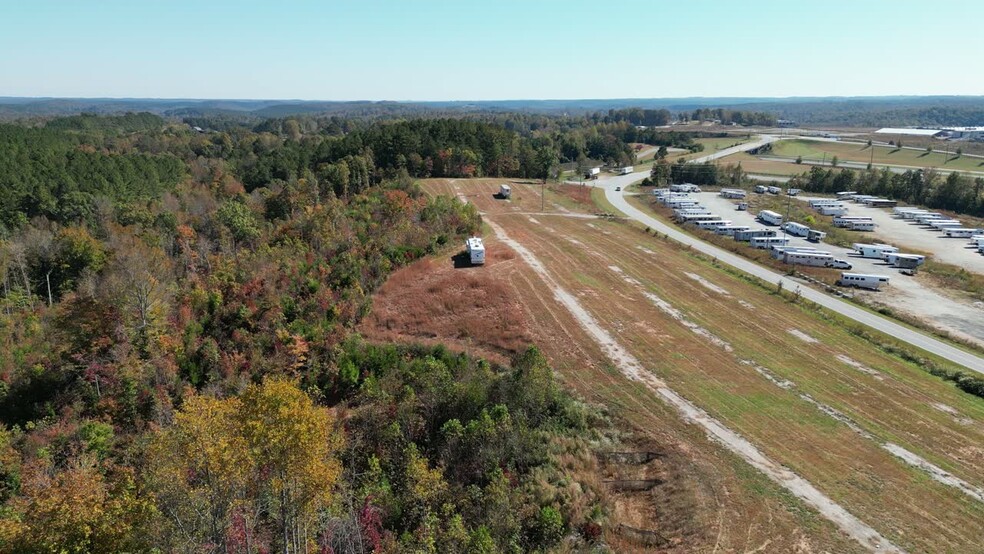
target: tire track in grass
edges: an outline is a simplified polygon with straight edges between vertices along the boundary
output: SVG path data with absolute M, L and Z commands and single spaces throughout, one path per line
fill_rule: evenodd
M 870 551 L 878 553 L 898 553 L 902 551 L 872 528 L 850 513 L 803 478 L 767 457 L 748 441 L 672 390 L 667 387 L 666 383 L 645 369 L 641 363 L 609 334 L 580 303 L 575 296 L 561 287 L 535 255 L 520 243 L 510 238 L 500 226 L 491 221 L 486 221 L 501 241 L 513 249 L 540 277 L 553 293 L 556 300 L 566 307 L 622 373 L 632 380 L 642 382 L 677 410 L 685 420 L 701 426 L 710 438 L 718 442 L 797 497 L 813 507 L 821 514 Z
M 805 401 L 813 405 L 822 412 L 848 427 L 862 438 L 875 442 L 880 447 L 910 466 L 923 471 L 936 481 L 959 490 L 968 496 L 980 502 L 984 502 L 984 489 L 975 486 L 955 476 L 918 455 L 895 443 L 882 441 L 864 429 L 851 418 L 838 410 L 817 400 L 809 394 L 804 392 L 798 392 L 799 397 Z M 778 377 L 765 368 L 749 360 L 741 360 L 745 364 L 751 366 L 770 381 L 785 390 L 793 390 L 797 388 L 795 383 Z

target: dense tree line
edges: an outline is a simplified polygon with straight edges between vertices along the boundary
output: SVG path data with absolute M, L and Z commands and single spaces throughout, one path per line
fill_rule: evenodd
M 605 123 L 616 123 L 624 121 L 636 126 L 664 126 L 669 124 L 672 120 L 672 115 L 670 111 L 666 109 L 657 109 L 627 108 L 625 109 L 609 110 L 602 120 Z
M 809 172 L 795 178 L 789 184 L 813 192 L 832 193 L 845 190 L 854 190 L 861 193 L 883 196 L 936 209 L 943 209 L 984 218 L 984 178 L 972 178 L 953 171 L 945 176 L 933 170 L 912 170 L 901 173 L 894 173 L 887 169 L 861 171 L 824 169 L 815 165 Z
M 593 415 L 557 390 L 543 356 L 531 349 L 504 368 L 436 349 L 412 349 L 360 344 L 353 329 L 371 308 L 371 294 L 394 269 L 460 241 L 481 227 L 475 208 L 446 197 L 427 198 L 409 176 L 412 171 L 475 174 L 498 170 L 495 160 L 515 158 L 510 170 L 522 171 L 524 157 L 553 150 L 553 136 L 524 137 L 489 123 L 439 120 L 371 124 L 332 137 L 302 126 L 297 137 L 288 126 L 201 133 L 166 125 L 136 132 L 126 121 L 74 123 L 64 128 L 0 128 L 16 160 L 39 163 L 28 172 L 10 163 L 0 165 L 0 179 L 17 185 L 18 195 L 0 196 L 0 208 L 12 221 L 0 236 L 0 552 L 401 552 L 406 551 L 543 552 L 568 535 L 597 536 L 602 501 L 590 484 L 575 482 L 556 457 L 562 452 L 584 460 Z M 76 190 L 92 195 L 91 211 L 67 212 L 63 200 Z M 58 208 L 36 210 L 19 202 L 50 197 Z M 157 162 L 168 169 L 166 182 L 146 176 Z M 94 157 L 83 164 L 70 161 L 78 153 Z
M 699 108 L 688 114 L 690 119 L 696 121 L 718 121 L 723 124 L 729 124 L 763 126 L 773 126 L 777 124 L 777 116 L 773 113 L 749 111 L 732 109 L 716 108 Z

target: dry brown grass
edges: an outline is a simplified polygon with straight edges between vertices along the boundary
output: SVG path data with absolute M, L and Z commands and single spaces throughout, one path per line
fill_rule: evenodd
M 360 327 L 360 331 L 370 339 L 403 342 L 443 343 L 503 363 L 533 342 L 521 305 L 506 282 L 495 277 L 501 266 L 510 264 L 516 255 L 512 252 L 489 242 L 489 253 L 484 267 L 455 268 L 450 257 L 423 259 L 394 273 L 375 296 L 373 310 Z

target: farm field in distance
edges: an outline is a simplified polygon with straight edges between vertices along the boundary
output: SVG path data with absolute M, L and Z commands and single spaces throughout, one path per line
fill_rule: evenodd
M 502 264 L 501 278 L 514 290 L 533 324 L 533 334 L 555 331 L 547 350 L 566 381 L 591 394 L 635 395 L 632 409 L 620 413 L 631 420 L 639 412 L 678 418 L 638 383 L 617 373 L 618 359 L 607 370 L 585 369 L 607 363 L 588 334 L 555 300 L 538 270 L 578 300 L 587 312 L 650 372 L 666 382 L 669 387 L 748 440 L 769 457 L 795 472 L 899 547 L 919 551 L 970 551 L 982 549 L 980 523 L 984 517 L 984 503 L 974 496 L 984 482 L 984 403 L 901 359 L 885 353 L 835 323 L 685 251 L 672 242 L 656 238 L 625 222 L 583 217 L 598 210 L 564 193 L 547 189 L 547 214 L 539 214 L 539 187 L 515 184 L 513 203 L 493 199 L 499 180 L 424 180 L 424 188 L 433 194 L 450 194 L 474 203 L 492 226 L 533 253 L 543 267 L 535 269 L 518 256 L 477 270 L 488 272 Z M 718 530 L 726 529 L 734 549 L 740 532 L 764 523 L 762 511 L 754 511 L 733 521 L 719 521 Z M 911 460 L 923 460 L 965 483 L 966 490 L 936 481 Z M 805 506 L 771 486 L 767 496 L 798 514 Z M 730 471 L 740 474 L 753 470 L 737 460 Z M 784 517 L 778 525 L 798 527 L 805 522 Z M 487 233 L 490 251 L 505 246 Z M 896 447 L 915 456 L 907 463 L 899 457 Z M 749 484 L 738 475 L 730 474 L 727 482 Z M 731 507 L 748 501 L 746 489 Z
M 958 144 L 949 144 L 950 152 L 944 164 L 944 153 L 941 145 L 931 154 L 911 149 L 899 149 L 875 145 L 873 163 L 878 164 L 930 168 L 937 168 L 947 170 L 984 172 L 984 159 L 973 157 L 956 157 L 954 151 Z M 834 155 L 841 161 L 849 161 L 867 164 L 871 159 L 871 152 L 866 144 L 790 139 L 773 142 L 771 155 L 793 159 L 802 156 L 804 160 L 821 161 L 825 154 L 828 165 Z

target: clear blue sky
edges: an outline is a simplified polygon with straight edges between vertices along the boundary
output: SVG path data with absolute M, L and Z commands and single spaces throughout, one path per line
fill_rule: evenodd
M 779 0 L 604 0 L 499 0 L 495 1 L 369 0 L 278 1 L 176 0 L 0 0 L 0 96 L 440 100 L 718 96 L 805 96 L 925 94 L 984 94 L 984 1 Z

